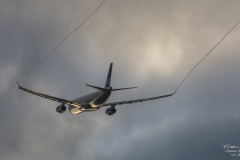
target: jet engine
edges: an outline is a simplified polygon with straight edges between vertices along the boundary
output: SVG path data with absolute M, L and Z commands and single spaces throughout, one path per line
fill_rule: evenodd
M 107 114 L 105 115 L 111 116 L 115 114 L 116 113 L 116 109 L 113 107 L 109 107 L 111 108 L 107 108 L 105 112 Z
M 58 112 L 60 114 L 65 112 L 66 110 L 66 108 L 64 104 L 62 104 L 57 107 L 56 108 L 56 112 Z

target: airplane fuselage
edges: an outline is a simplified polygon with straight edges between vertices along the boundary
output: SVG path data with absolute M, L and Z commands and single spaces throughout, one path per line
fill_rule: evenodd
M 111 86 L 108 90 L 104 91 L 99 90 L 88 94 L 73 100 L 75 102 L 76 102 L 83 105 L 80 107 L 79 108 L 72 105 L 70 105 L 68 106 L 69 110 L 72 114 L 78 114 L 82 112 L 86 112 L 98 110 L 104 103 L 106 103 L 110 96 L 112 91 L 112 87 Z
M 139 99 L 123 101 L 116 102 L 106 103 L 108 100 L 110 96 L 112 91 L 117 91 L 135 88 L 138 88 L 136 87 L 120 88 L 116 88 L 112 89 L 111 84 L 112 63 L 111 62 L 109 69 L 106 81 L 104 87 L 100 87 L 87 84 L 85 85 L 92 88 L 97 89 L 97 91 L 88 94 L 73 100 L 69 100 L 49 95 L 34 91 L 23 87 L 18 84 L 19 89 L 30 93 L 38 96 L 44 98 L 61 103 L 62 104 L 56 107 L 56 112 L 61 114 L 65 112 L 67 107 L 64 105 L 68 105 L 69 111 L 73 114 L 78 114 L 82 112 L 96 111 L 102 107 L 110 106 L 105 110 L 106 115 L 111 116 L 115 114 L 116 112 L 115 106 L 117 105 L 128 104 L 146 101 L 153 100 L 161 98 L 169 97 L 175 94 L 176 90 L 174 93 L 166 95 L 154 97 Z

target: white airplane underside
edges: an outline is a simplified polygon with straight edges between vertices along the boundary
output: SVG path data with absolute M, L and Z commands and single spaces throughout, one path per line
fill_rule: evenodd
M 111 79 L 112 68 L 112 64 L 111 62 L 109 69 L 107 79 L 104 88 L 94 86 L 85 84 L 88 86 L 97 89 L 97 91 L 91 93 L 78 98 L 73 100 L 68 100 L 48 95 L 36 92 L 23 87 L 18 84 L 19 89 L 44 98 L 62 103 L 56 108 L 56 112 L 61 113 L 65 113 L 66 109 L 65 105 L 68 105 L 69 111 L 73 114 L 78 114 L 82 112 L 96 111 L 97 110 L 101 108 L 101 107 L 110 106 L 110 107 L 106 109 L 105 113 L 110 116 L 115 114 L 116 112 L 115 106 L 117 105 L 128 104 L 146 101 L 163 98 L 168 97 L 174 95 L 176 91 L 172 94 L 148 98 L 133 100 L 124 101 L 116 102 L 106 103 L 108 100 L 110 96 L 112 91 L 116 91 L 128 89 L 137 88 L 138 87 L 122 88 L 116 89 L 112 89 L 112 87 L 110 87 Z

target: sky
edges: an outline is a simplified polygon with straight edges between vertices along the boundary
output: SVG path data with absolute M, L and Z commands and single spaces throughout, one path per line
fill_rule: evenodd
M 190 159 L 203 160 L 213 160 L 240 159 L 233 156 L 224 149 L 223 145 L 229 144 L 240 147 L 240 114 L 239 110 L 240 98 L 240 62 L 240 26 L 236 27 L 212 53 L 197 67 L 181 86 L 174 96 L 163 99 L 126 105 L 116 106 L 117 111 L 115 115 L 110 117 L 105 115 L 105 107 L 93 112 L 74 115 L 69 112 L 62 114 L 57 114 L 54 109 L 60 104 L 19 90 L 17 86 L 17 81 L 44 58 L 73 30 L 83 22 L 103 0 L 96 0 L 1 0 L 0 5 L 0 98 L 1 102 L 0 113 L 0 154 L 1 160 L 32 160 L 52 159 L 65 160 L 85 159 L 92 160 L 132 159 L 143 160 L 147 159 L 186 160 Z M 133 87 L 139 87 L 135 89 L 112 93 L 109 102 L 135 99 L 158 96 L 173 93 L 184 78 L 194 66 L 240 19 L 240 0 L 176 0 L 172 1 L 162 0 L 107 0 L 97 12 L 78 30 L 63 43 L 50 58 L 19 83 L 23 86 L 40 92 L 67 99 L 74 99 L 95 90 L 84 85 L 87 84 L 101 87 L 104 85 L 110 63 L 113 61 L 112 88 Z

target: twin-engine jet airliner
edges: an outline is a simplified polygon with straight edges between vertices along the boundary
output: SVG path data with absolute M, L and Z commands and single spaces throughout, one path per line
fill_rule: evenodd
M 113 63 L 111 63 L 109 69 L 106 81 L 104 88 L 99 87 L 86 84 L 88 86 L 97 89 L 97 91 L 91 93 L 83 96 L 79 98 L 72 100 L 68 100 L 48 95 L 36 92 L 23 87 L 18 84 L 19 89 L 44 98 L 62 103 L 57 107 L 56 108 L 56 112 L 60 113 L 64 113 L 66 110 L 66 104 L 68 105 L 69 111 L 73 114 L 78 114 L 82 112 L 96 111 L 97 110 L 101 108 L 101 107 L 110 106 L 110 107 L 106 109 L 105 113 L 109 116 L 113 116 L 116 112 L 116 108 L 115 110 L 116 105 L 128 104 L 146 101 L 169 97 L 175 94 L 176 91 L 172 94 L 148 98 L 134 100 L 122 101 L 116 102 L 106 103 L 108 100 L 110 96 L 112 91 L 126 90 L 127 89 L 137 88 L 138 87 L 122 88 L 114 89 L 110 86 L 111 80 L 112 67 Z

